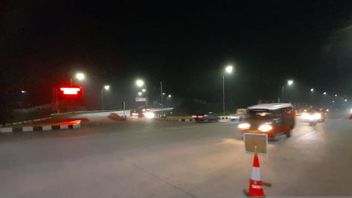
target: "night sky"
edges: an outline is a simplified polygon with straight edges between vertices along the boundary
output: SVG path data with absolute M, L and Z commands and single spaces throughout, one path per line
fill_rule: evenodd
M 352 31 L 351 24 L 352 4 L 341 1 L 306 0 L 302 1 L 199 1 L 117 1 L 112 4 L 87 1 L 5 1 L 0 7 L 0 80 L 5 96 L 22 89 L 30 90 L 33 103 L 45 103 L 50 101 L 52 87 L 68 80 L 70 75 L 77 70 L 83 71 L 98 84 L 108 82 L 117 87 L 138 77 L 146 78 L 150 87 L 157 87 L 160 80 L 164 81 L 166 90 L 181 98 L 196 98 L 214 102 L 221 102 L 221 71 L 226 64 L 235 64 L 236 71 L 234 75 L 226 77 L 228 98 L 235 104 L 244 104 L 253 103 L 260 99 L 275 99 L 284 81 L 289 78 L 295 79 L 301 91 L 306 91 L 311 87 L 341 94 L 352 95 L 352 60 L 350 55 L 352 51 Z M 93 86 L 92 80 L 88 83 Z

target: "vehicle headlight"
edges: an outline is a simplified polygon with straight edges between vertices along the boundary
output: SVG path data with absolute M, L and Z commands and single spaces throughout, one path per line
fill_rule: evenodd
M 272 130 L 273 128 L 273 126 L 272 125 L 268 123 L 263 123 L 265 124 L 260 125 L 258 129 L 259 131 L 264 132 L 268 132 Z
M 155 116 L 156 115 L 152 112 L 146 112 L 144 113 L 145 117 L 145 118 L 149 119 L 153 119 Z
M 322 114 L 320 113 L 315 113 L 312 115 L 312 119 L 316 120 L 320 120 L 322 118 Z
M 302 119 L 307 119 L 305 120 L 310 119 L 310 117 L 311 117 L 309 113 L 304 112 L 303 114 L 302 112 Z
M 249 129 L 250 128 L 250 124 L 248 123 L 240 123 L 238 126 L 239 129 L 244 130 Z

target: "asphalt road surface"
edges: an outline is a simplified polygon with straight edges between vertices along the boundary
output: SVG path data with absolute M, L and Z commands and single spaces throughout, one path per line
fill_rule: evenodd
M 58 197 L 103 198 L 107 197 L 130 198 L 166 198 L 170 197 L 181 198 L 195 197 L 204 198 L 229 198 L 242 196 L 242 190 L 248 187 L 248 180 L 251 174 L 252 155 L 245 152 L 244 147 L 235 124 L 225 122 L 204 124 L 138 120 L 119 123 L 110 122 L 94 127 L 90 126 L 76 130 L 60 131 L 45 133 L 0 136 L 0 188 L 1 198 L 16 197 L 30 198 L 47 197 Z M 312 127 L 299 122 L 291 138 L 287 139 L 283 136 L 280 140 L 269 144 L 269 155 L 260 157 L 262 180 L 272 183 L 272 188 L 263 187 L 267 196 L 352 196 L 352 122 L 345 119 L 328 119 L 325 123 Z

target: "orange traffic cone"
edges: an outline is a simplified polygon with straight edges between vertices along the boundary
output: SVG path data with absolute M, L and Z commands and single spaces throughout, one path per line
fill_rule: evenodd
M 263 184 L 260 177 L 260 169 L 259 158 L 256 152 L 254 155 L 253 162 L 252 173 L 249 184 L 249 189 L 247 193 L 247 196 L 250 197 L 265 197 L 263 189 Z

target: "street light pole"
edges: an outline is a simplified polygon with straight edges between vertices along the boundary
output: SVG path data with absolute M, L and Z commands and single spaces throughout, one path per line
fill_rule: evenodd
M 285 85 L 282 85 L 281 88 L 280 92 L 281 90 L 281 95 L 280 93 L 281 97 L 281 99 L 279 96 L 279 102 L 278 100 L 279 104 L 281 101 L 284 102 L 284 97 Z
M 101 109 L 104 110 L 104 105 L 105 107 L 104 102 L 104 91 L 109 91 L 110 89 L 110 85 L 104 85 L 101 89 Z
M 281 99 L 279 96 L 278 99 L 278 103 L 283 102 L 284 102 L 285 88 L 286 84 L 285 84 L 281 86 L 281 91 L 280 89 L 281 93 L 280 92 Z M 292 80 L 287 80 L 287 86 L 289 87 L 293 85 L 294 83 L 294 81 Z
M 160 96 L 161 108 L 163 108 L 163 84 L 161 80 L 160 82 Z
M 101 109 L 104 110 L 104 90 L 102 87 L 101 92 Z
M 224 115 L 226 111 L 225 102 L 225 75 L 221 76 L 224 78 L 222 78 L 223 82 L 222 85 L 223 83 L 222 89 L 223 87 L 223 106 L 222 104 L 223 108 L 223 113 Z
M 224 75 L 222 75 L 223 85 L 222 84 L 223 92 L 223 102 L 222 100 L 223 106 L 222 104 L 223 108 L 223 113 L 224 115 L 226 111 L 225 96 L 225 74 L 230 74 L 232 73 L 234 68 L 233 67 L 232 65 L 227 65 L 229 66 L 226 66 L 222 74 Z

